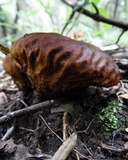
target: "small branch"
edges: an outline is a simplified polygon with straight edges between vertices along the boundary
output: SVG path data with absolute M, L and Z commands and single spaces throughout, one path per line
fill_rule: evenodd
M 71 21 L 75 13 L 75 10 L 73 10 L 69 18 L 66 23 L 61 32 L 61 34 L 63 34 L 65 29 Z
M 92 2 L 91 5 L 92 3 L 92 5 L 95 9 L 96 10 L 96 14 L 99 14 L 99 11 L 96 5 Z
M 123 30 L 119 36 L 115 44 L 119 44 L 118 43 L 121 37 L 125 32 L 127 30 Z
M 128 148 L 123 148 L 125 147 L 119 148 L 112 146 L 111 146 L 101 143 L 101 148 L 105 150 L 107 150 L 118 153 L 127 152 L 128 150 Z
M 64 141 L 51 129 L 51 128 L 47 123 L 44 118 L 40 115 L 40 117 L 43 121 L 49 130 L 62 142 Z
M 76 133 L 72 133 L 63 143 L 55 153 L 51 159 L 52 160 L 66 160 L 69 155 L 74 149 L 76 145 L 77 141 L 77 134 Z
M 86 133 L 94 121 L 94 119 L 92 119 L 92 120 L 89 124 L 85 130 L 81 131 L 77 131 L 77 133 Z
M 6 122 L 13 119 L 14 118 L 21 116 L 22 116 L 31 112 L 35 112 L 41 109 L 48 107 L 49 107 L 55 102 L 49 101 L 44 101 L 46 102 L 42 102 L 38 104 L 33 105 L 29 107 L 21 109 L 16 111 L 10 112 L 5 115 L 1 117 L 0 118 L 0 124 L 4 122 Z
M 86 143 L 82 143 L 82 144 L 90 155 L 93 157 L 93 155 L 89 149 L 85 144 Z
M 63 115 L 63 140 L 66 140 L 67 138 L 67 118 L 68 112 L 66 110 Z
M 96 21 L 106 23 L 117 27 L 122 29 L 126 31 L 128 30 L 128 24 L 126 23 L 125 23 L 118 21 L 108 18 L 105 17 L 99 14 L 96 14 L 89 11 L 85 9 L 84 8 L 82 14 L 83 14 L 91 18 Z M 65 0 L 62 0 L 62 2 L 63 2 L 69 6 L 73 8 L 74 8 L 74 6 L 70 4 Z M 81 8 L 79 8 L 75 10 L 78 12 L 81 12 Z
M 78 8 L 82 11 L 79 11 L 79 15 L 78 13 L 77 17 L 75 17 L 75 20 L 70 28 L 67 33 L 68 34 L 72 29 L 75 25 L 78 20 L 80 15 L 82 14 L 84 7 L 85 6 L 86 6 L 88 2 L 85 0 L 85 1 L 82 5 L 78 6 L 73 6 L 73 8 L 72 6 L 73 10 L 70 16 L 62 30 L 61 34 L 65 33 L 64 32 L 64 31 L 72 19 L 75 13 L 76 13 L 78 9 Z
M 6 141 L 10 136 L 11 134 L 12 136 L 13 131 L 14 133 L 15 127 L 13 126 L 11 127 L 10 127 L 2 138 L 2 141 Z
M 47 123 L 44 118 L 40 115 L 40 117 L 48 128 L 61 142 L 65 142 L 51 129 L 51 128 Z M 74 150 L 75 152 L 81 156 L 81 157 L 86 159 L 88 157 L 86 157 L 80 153 L 80 152 L 75 149 Z

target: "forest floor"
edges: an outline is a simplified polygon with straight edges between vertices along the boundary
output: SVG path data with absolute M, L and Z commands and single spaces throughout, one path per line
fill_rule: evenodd
M 10 77 L 1 69 L 0 76 L 0 160 L 51 160 L 65 160 L 63 159 L 72 160 L 123 160 L 128 159 L 128 89 L 128 80 L 123 77 L 119 85 L 107 89 L 89 86 L 85 91 L 80 93 L 80 94 L 69 99 L 60 99 L 41 102 L 36 100 L 36 95 L 28 104 L 21 98 L 22 93 L 18 89 Z

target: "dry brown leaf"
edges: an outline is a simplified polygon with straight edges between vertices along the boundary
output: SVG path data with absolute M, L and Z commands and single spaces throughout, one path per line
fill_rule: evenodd
M 51 160 L 66 160 L 66 159 L 69 155 L 71 151 L 75 148 L 77 139 L 77 134 L 75 133 L 74 132 L 71 136 L 66 139 L 67 140 L 63 142 L 63 143 L 54 155 Z

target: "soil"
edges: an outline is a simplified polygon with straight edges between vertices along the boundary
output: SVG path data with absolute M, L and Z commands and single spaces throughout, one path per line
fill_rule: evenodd
M 35 93 L 32 98 L 27 101 L 23 98 L 22 94 L 15 85 L 9 76 L 5 74 L 3 69 L 0 74 L 0 78 L 1 82 L 0 87 L 0 135 L 0 160 L 50 160 L 55 154 L 58 150 L 61 145 L 62 148 L 63 141 L 67 142 L 66 146 L 60 150 L 57 160 L 63 160 L 65 156 L 62 156 L 62 153 L 68 157 L 64 159 L 71 160 L 123 160 L 128 159 L 128 119 L 127 117 L 128 113 L 128 109 L 127 107 L 128 103 L 128 99 L 126 94 L 128 89 L 128 84 L 127 80 L 123 81 L 117 86 L 110 88 L 101 88 L 90 86 L 83 91 L 76 95 L 72 94 L 73 96 L 69 98 L 62 98 L 54 100 L 49 100 L 45 102 L 41 102 Z M 33 110 L 29 109 L 37 107 L 39 109 Z M 76 140 L 74 136 L 73 138 L 74 134 L 78 136 Z M 69 145 L 73 143 L 74 143 L 70 149 Z M 16 111 L 19 111 L 20 114 L 17 114 Z M 69 142 L 66 140 L 69 139 Z M 42 105 L 42 107 L 38 106 Z M 74 141 L 71 139 L 75 139 Z

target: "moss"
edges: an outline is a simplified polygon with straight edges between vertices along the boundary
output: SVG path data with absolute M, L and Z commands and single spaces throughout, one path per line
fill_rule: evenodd
M 125 115 L 124 117 L 123 113 L 122 104 L 116 101 L 111 101 L 113 102 L 108 102 L 108 105 L 106 107 L 102 107 L 96 115 L 95 117 L 97 121 L 97 126 L 99 127 L 100 125 L 100 129 L 103 130 L 110 132 L 111 131 L 118 129 L 124 128 Z

